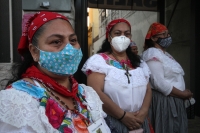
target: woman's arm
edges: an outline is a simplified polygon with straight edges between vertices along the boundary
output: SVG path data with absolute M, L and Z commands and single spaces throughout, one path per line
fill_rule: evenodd
M 190 93 L 192 92 L 188 89 L 183 90 L 185 91 L 181 91 L 174 87 L 173 88 L 170 94 L 171 96 L 176 97 L 183 99 L 187 99 L 192 97 L 193 95 L 193 93 Z
M 147 63 L 151 71 L 151 81 L 155 88 L 156 89 L 162 93 L 167 96 L 168 95 L 169 95 L 183 99 L 185 99 L 190 98 L 193 94 L 188 90 L 187 89 L 183 91 L 179 90 L 176 88 L 171 84 L 167 82 L 166 81 L 164 77 L 164 70 L 161 62 L 152 60 L 150 61 L 147 62 Z
M 152 96 L 152 92 L 151 87 L 149 82 L 147 85 L 146 95 L 145 93 L 145 95 L 142 106 L 141 107 L 138 114 L 136 116 L 142 121 L 144 121 L 145 117 L 147 116 L 148 112 L 151 102 Z
M 100 73 L 92 72 L 92 73 L 88 75 L 87 80 L 87 85 L 92 87 L 97 93 L 104 104 L 103 103 L 103 108 L 106 113 L 112 116 L 117 119 L 121 118 L 123 116 L 124 112 L 124 110 L 122 109 L 117 105 L 103 92 L 104 90 L 104 85 L 105 75 Z M 129 112 L 126 112 L 126 114 L 122 120 L 123 123 L 129 128 L 133 126 L 134 125 L 139 128 L 140 126 L 139 122 L 140 123 L 142 123 L 142 121 L 135 117 L 133 113 Z

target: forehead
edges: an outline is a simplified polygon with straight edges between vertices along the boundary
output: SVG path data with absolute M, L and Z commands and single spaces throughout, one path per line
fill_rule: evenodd
M 163 34 L 164 33 L 168 33 L 168 30 L 164 30 L 164 31 L 158 33 L 155 35 Z
M 117 23 L 114 27 L 113 25 L 113 30 L 111 31 L 120 30 L 121 31 L 125 31 L 129 30 L 130 32 L 130 28 L 128 24 L 124 22 L 119 22 L 121 23 Z
M 61 19 L 55 19 L 51 21 L 50 21 L 45 25 L 44 32 L 46 34 L 57 34 L 55 33 L 62 34 L 70 34 L 74 33 L 74 31 L 71 25 L 68 21 Z

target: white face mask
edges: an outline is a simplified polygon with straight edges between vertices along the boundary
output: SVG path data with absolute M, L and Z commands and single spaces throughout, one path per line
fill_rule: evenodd
M 116 51 L 120 52 L 125 51 L 128 47 L 130 43 L 130 39 L 125 36 L 121 35 L 123 36 L 117 36 L 113 38 L 111 36 L 112 41 L 111 39 L 111 44 L 114 48 Z

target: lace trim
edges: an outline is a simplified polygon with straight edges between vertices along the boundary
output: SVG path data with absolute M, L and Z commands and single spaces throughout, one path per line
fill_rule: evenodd
M 92 116 L 92 120 L 95 121 L 99 119 L 101 117 L 105 117 L 107 116 L 105 112 L 103 111 L 102 106 L 103 102 L 100 99 L 96 92 L 90 87 L 83 84 L 80 84 L 80 86 L 84 88 L 85 92 L 85 96 L 87 103 L 84 104 L 87 105 L 87 108 L 90 112 Z
M 178 62 L 168 53 L 166 51 L 165 55 L 160 49 L 154 48 L 151 48 L 147 49 L 147 50 L 143 52 L 142 57 L 144 60 L 145 61 L 154 60 L 155 58 L 160 61 L 163 65 L 165 70 L 169 70 L 169 69 L 176 73 L 180 73 L 180 74 L 184 75 L 184 72 L 182 68 Z
M 54 133 L 59 132 L 51 126 L 48 121 L 48 119 L 45 114 L 45 110 L 43 107 L 39 107 L 39 102 L 31 96 L 24 92 L 13 89 L 15 88 L 10 88 L 12 89 L 4 90 L 0 91 L 0 120 L 4 122 L 14 126 L 18 128 L 22 128 L 24 126 L 28 126 L 32 127 L 33 130 L 40 133 L 46 133 L 46 132 L 50 133 Z
M 106 80 L 111 80 L 117 82 L 115 81 L 120 81 L 120 84 L 127 84 L 127 78 L 125 74 L 124 75 L 125 71 L 123 70 L 121 70 L 113 66 L 107 64 L 103 57 L 100 55 L 96 54 L 89 58 L 85 64 L 84 65 L 82 69 L 82 70 L 85 74 L 88 70 L 94 71 L 92 72 L 97 72 L 102 73 L 106 75 Z M 131 75 L 135 75 L 130 77 L 134 83 L 132 83 L 134 88 L 135 87 L 140 86 L 145 84 L 149 81 L 150 71 L 147 65 L 144 61 L 141 61 L 140 67 L 137 68 L 132 70 L 129 70 L 129 72 Z
M 100 73 L 107 74 L 107 72 L 110 68 L 111 66 L 108 65 L 103 58 L 103 57 L 97 54 L 94 55 L 88 59 L 82 68 L 82 71 L 86 74 L 87 71 L 90 70 L 94 72 L 98 72 Z
M 84 88 L 85 92 L 86 99 L 87 103 L 84 104 L 88 107 L 87 108 L 90 112 L 92 119 L 94 122 L 98 120 L 98 119 L 107 117 L 107 114 L 103 111 L 102 106 L 103 102 L 100 99 L 98 95 L 94 89 L 90 87 L 83 84 L 79 84 L 80 86 Z M 110 129 L 109 128 L 104 120 L 104 118 L 103 120 L 107 133 L 110 133 Z

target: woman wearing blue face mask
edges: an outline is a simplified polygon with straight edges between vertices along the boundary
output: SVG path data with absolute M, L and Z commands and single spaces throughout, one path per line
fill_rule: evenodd
M 167 28 L 163 25 L 159 23 L 153 23 L 150 27 L 145 39 L 144 51 L 142 55 L 143 60 L 145 60 L 151 71 L 150 82 L 153 90 L 152 97 L 152 102 L 150 108 L 149 114 L 155 133 L 187 133 L 188 131 L 187 117 L 185 108 L 184 103 L 184 99 L 189 99 L 193 95 L 189 90 L 185 88 L 185 83 L 183 78 L 184 72 L 180 65 L 170 54 L 166 52 L 166 48 L 172 43 L 172 39 L 169 33 Z
M 65 16 L 52 12 L 46 12 L 42 11 L 35 14 L 34 16 L 30 17 L 26 24 L 18 46 L 18 51 L 23 58 L 22 62 L 13 66 L 13 78 L 8 83 L 8 85 L 5 90 L 0 91 L 0 133 L 18 132 L 35 133 L 89 133 L 92 128 L 91 126 L 95 127 L 94 122 L 101 123 L 101 130 L 109 133 L 110 131 L 103 118 L 107 115 L 102 111 L 102 102 L 94 90 L 90 87 L 80 84 L 79 85 L 72 75 L 76 72 L 82 57 L 82 53 L 75 33 L 71 25 Z
M 142 61 L 138 55 L 134 54 L 131 50 L 130 44 L 131 34 L 131 25 L 127 20 L 123 19 L 117 19 L 110 22 L 106 28 L 106 38 L 102 45 L 102 46 L 98 53 L 89 58 L 81 70 L 87 75 L 87 81 L 88 85 L 93 87 L 99 95 L 104 104 L 103 105 L 103 109 L 108 115 L 106 121 L 111 130 L 112 133 L 127 133 L 131 131 L 137 130 L 138 132 L 142 132 L 142 130 L 146 133 L 150 132 L 149 129 L 146 118 L 151 99 L 151 89 L 148 83 L 149 81 L 149 71 L 148 67 L 145 62 Z

